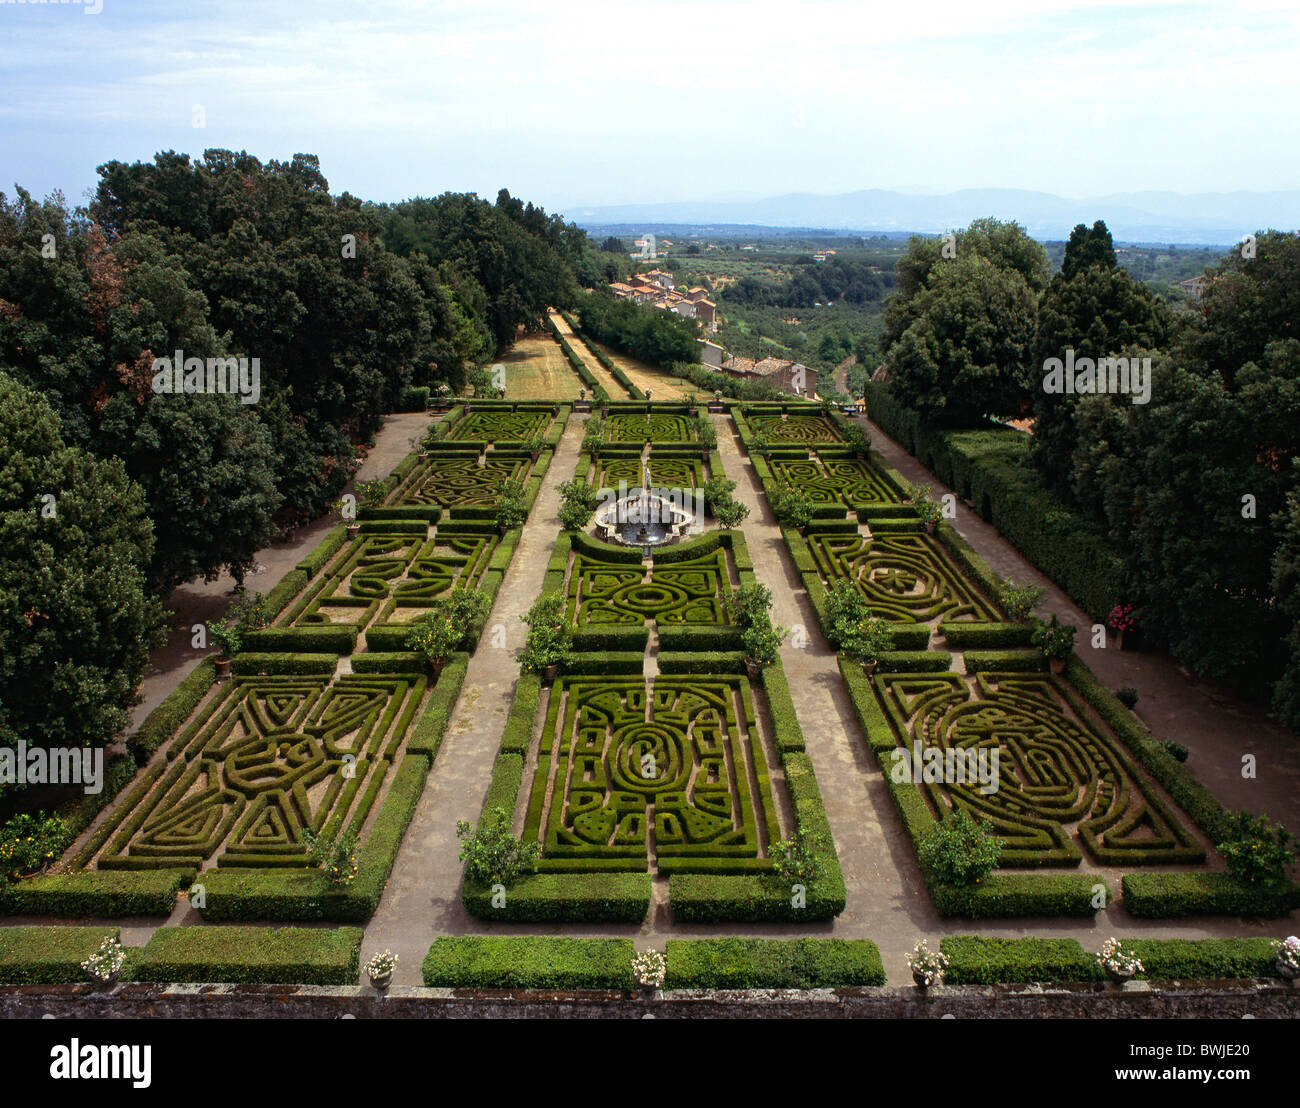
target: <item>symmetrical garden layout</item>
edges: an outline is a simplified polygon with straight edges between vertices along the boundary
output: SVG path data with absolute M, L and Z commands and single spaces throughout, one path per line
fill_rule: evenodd
M 564 677 L 551 692 L 524 835 L 545 842 L 540 871 L 570 871 L 583 868 L 644 870 L 652 848 L 660 872 L 690 872 L 693 859 L 752 861 L 779 834 L 748 681 L 735 675 L 706 678 L 661 677 L 651 685 L 639 677 Z
M 141 767 L 104 818 L 80 838 L 56 876 L 34 878 L 0 904 L 25 914 L 167 915 L 179 890 L 199 879 L 197 906 L 210 920 L 366 920 L 375 911 L 459 695 L 470 657 L 458 653 L 437 678 L 407 643 L 408 625 L 458 586 L 497 596 L 521 534 L 494 522 L 495 501 L 510 480 L 534 503 L 570 414 L 547 403 L 460 403 L 438 421 L 424 456 L 409 455 L 363 509 L 354 535 L 339 526 L 269 594 L 270 626 L 249 633 L 226 682 L 204 661 L 129 741 Z M 573 654 L 553 684 L 528 671 L 518 679 L 482 806 L 541 848 L 537 868 L 505 891 L 465 879 L 461 899 L 474 917 L 519 922 L 638 922 L 648 917 L 653 879 L 667 878 L 668 905 L 677 921 L 826 921 L 844 909 L 845 883 L 782 663 L 750 677 L 731 599 L 737 587 L 774 578 L 751 562 L 744 535 L 702 518 L 703 532 L 647 552 L 563 530 L 552 545 L 541 592 L 560 595 L 575 629 Z M 1004 844 L 1000 867 L 979 889 L 959 889 L 922 874 L 941 913 L 980 916 L 1091 914 L 1112 867 L 1204 866 L 1224 811 L 1073 656 L 1063 674 L 1048 673 L 1025 625 L 1007 620 L 998 598 L 1001 582 L 946 522 L 928 534 L 909 500 L 911 489 L 877 457 L 852 450 L 839 417 L 813 404 L 730 406 L 730 414 L 768 496 L 782 483 L 802 489 L 818 507 L 806 529 L 783 529 L 793 566 L 828 637 L 827 588 L 846 581 L 892 629 L 895 641 L 872 676 L 844 657 L 838 668 L 908 834 L 918 843 L 953 808 L 989 822 Z M 703 408 L 611 404 L 605 446 L 579 454 L 575 474 L 600 488 L 643 483 L 694 491 L 724 472 L 720 453 L 696 441 Z M 308 865 L 309 837 L 357 837 L 359 876 L 342 888 Z M 814 851 L 813 875 L 798 883 L 779 876 L 772 848 L 800 835 Z M 952 767 L 992 766 L 998 779 L 956 775 Z

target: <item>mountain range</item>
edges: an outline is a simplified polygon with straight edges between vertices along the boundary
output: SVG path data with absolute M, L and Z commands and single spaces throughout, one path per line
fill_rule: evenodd
M 1186 194 L 1164 191 L 1131 192 L 1075 199 L 1035 191 L 1011 189 L 966 189 L 938 195 L 911 194 L 898 191 L 872 189 L 839 194 L 793 193 L 762 199 L 673 202 L 569 207 L 565 217 L 583 226 L 618 224 L 737 225 L 815 228 L 829 231 L 938 233 L 963 227 L 982 215 L 1017 221 L 1036 239 L 1063 241 L 1075 225 L 1104 219 L 1116 240 L 1137 243 L 1168 243 L 1227 246 L 1240 241 L 1248 233 L 1266 229 L 1290 230 L 1300 228 L 1300 190 Z

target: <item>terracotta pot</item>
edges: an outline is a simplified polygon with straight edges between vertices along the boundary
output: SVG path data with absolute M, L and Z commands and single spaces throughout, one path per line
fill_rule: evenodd
M 429 658 L 429 665 L 435 679 L 439 677 L 441 673 L 444 669 L 447 663 L 447 659 L 443 658 Z
M 351 524 L 347 526 L 347 538 L 352 539 L 358 537 L 359 533 L 359 524 Z
M 504 537 L 509 529 L 507 525 L 503 524 L 498 524 L 498 528 L 500 536 Z
M 873 659 L 868 661 L 863 662 L 863 670 L 866 676 L 870 676 L 874 674 L 879 664 L 877 659 Z
M 225 679 L 231 676 L 232 659 L 218 659 L 215 662 L 216 675 L 218 679 Z
M 540 455 L 540 451 L 534 450 L 530 452 L 530 456 L 532 461 L 536 461 Z
M 1114 632 L 1114 640 L 1115 648 L 1119 650 L 1123 650 L 1124 632 L 1122 629 Z
M 1064 672 L 1066 664 L 1066 660 L 1062 658 L 1049 658 L 1049 665 L 1050 671 L 1055 674 L 1060 674 Z
M 937 524 L 933 522 L 927 522 L 925 525 L 926 534 L 934 534 L 937 528 Z
M 745 658 L 744 662 L 748 676 L 752 679 L 756 679 L 760 676 L 762 668 L 761 664 L 749 658 Z
M 558 674 L 559 664 L 551 664 L 543 667 L 543 679 L 548 685 L 554 682 Z

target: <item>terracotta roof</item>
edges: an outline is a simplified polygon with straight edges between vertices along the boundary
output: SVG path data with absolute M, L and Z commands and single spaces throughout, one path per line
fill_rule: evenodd
M 756 364 L 754 359 L 738 356 L 733 356 L 724 362 L 722 368 L 743 372 L 752 372 Z

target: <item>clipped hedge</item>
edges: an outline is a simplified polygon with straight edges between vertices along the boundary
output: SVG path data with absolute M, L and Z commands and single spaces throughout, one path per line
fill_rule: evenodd
M 169 916 L 174 909 L 178 892 L 190 885 L 195 875 L 195 869 L 148 869 L 131 871 L 93 870 L 42 876 L 0 885 L 0 915 L 24 915 L 66 918 L 118 918 L 136 916 Z
M 1132 915 L 1142 918 L 1176 918 L 1191 915 L 1222 915 L 1279 918 L 1300 906 L 1300 885 L 1293 882 L 1276 889 L 1259 888 L 1225 873 L 1134 873 L 1124 875 L 1121 884 L 1125 907 Z
M 1008 623 L 982 623 L 953 621 L 940 623 L 939 631 L 950 647 L 962 650 L 970 648 L 985 650 L 1000 650 L 1029 646 L 1033 628 L 1026 624 Z
M 347 541 L 347 525 L 339 524 L 328 532 L 311 552 L 298 563 L 295 568 L 304 572 L 310 577 L 314 577 L 332 558 Z
M 924 427 L 915 413 L 893 400 L 888 383 L 867 382 L 866 397 L 870 418 L 936 475 L 939 480 L 973 503 L 977 511 L 1030 561 L 1060 587 L 1095 620 L 1103 621 L 1124 595 L 1121 560 L 1096 529 L 1047 490 L 1028 459 L 1031 437 L 1017 430 L 991 425 L 981 429 L 956 431 Z
M 1077 940 L 1069 938 L 994 938 L 971 935 L 943 937 L 939 947 L 950 963 L 944 973 L 944 983 L 952 985 L 985 985 L 1003 983 L 1065 982 L 1102 980 L 1104 976 L 1094 955 L 1087 953 Z
M 531 875 L 521 878 L 506 889 L 503 907 L 494 907 L 492 887 L 466 879 L 462 886 L 462 901 L 469 914 L 479 919 L 522 922 L 642 923 L 648 913 L 651 900 L 651 879 L 649 873 L 595 873 L 578 875 L 555 873 Z
M 424 984 L 431 987 L 470 988 L 528 988 L 557 989 L 580 988 L 617 989 L 634 987 L 631 963 L 637 952 L 631 939 L 595 939 L 546 936 L 460 936 L 436 938 L 421 965 Z
M 89 978 L 81 967 L 81 963 L 97 952 L 105 938 L 120 938 L 120 927 L 60 925 L 56 926 L 24 926 L 0 928 L 0 984 L 71 984 L 88 982 Z
M 232 663 L 232 673 L 238 675 L 278 674 L 285 675 L 322 675 L 333 674 L 338 662 L 338 655 L 331 653 L 242 653 L 235 656 Z
M 219 926 L 199 926 L 160 927 L 140 953 L 132 975 L 139 981 L 174 982 L 211 982 L 326 985 L 352 985 L 357 984 L 363 931 L 357 927 L 324 928 Z
M 977 886 L 957 887 L 926 879 L 939 916 L 943 917 L 994 918 L 1033 916 L 1062 916 L 1080 918 L 1091 918 L 1098 909 L 1093 905 L 1094 885 L 1104 886 L 1104 902 L 1110 903 L 1112 895 L 1107 882 L 1097 874 L 1029 874 L 993 873 Z
M 248 651 L 270 653 L 315 653 L 350 654 L 355 647 L 359 630 L 353 625 L 340 624 L 327 626 L 291 627 L 273 627 L 247 633 L 244 637 L 243 646 Z
M 215 665 L 213 659 L 203 659 L 146 718 L 140 726 L 126 741 L 127 748 L 140 766 L 147 762 L 154 752 L 176 732 L 210 689 L 215 679 Z
M 669 939 L 664 946 L 667 963 L 666 988 L 734 989 L 771 988 L 809 989 L 842 986 L 884 986 L 885 974 L 880 953 L 873 941 L 865 940 L 803 938 L 791 940 L 756 938 L 716 938 L 695 940 Z

